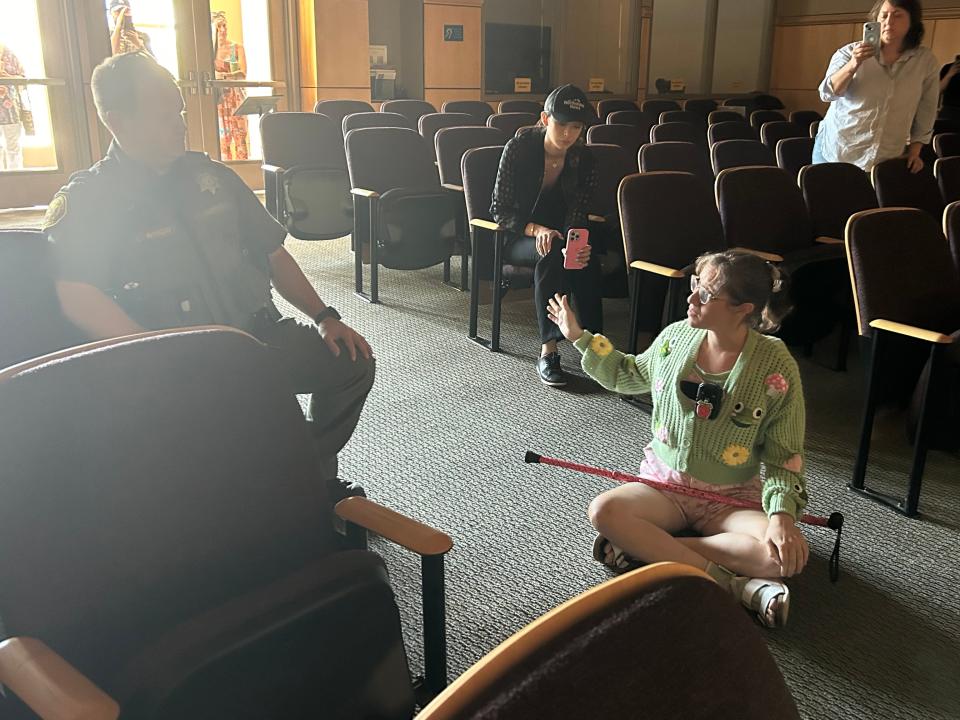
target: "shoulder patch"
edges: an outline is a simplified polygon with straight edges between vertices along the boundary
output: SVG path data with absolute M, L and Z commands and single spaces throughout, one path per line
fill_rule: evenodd
M 61 193 L 57 193 L 52 200 L 49 205 L 42 221 L 41 229 L 45 231 L 57 225 L 67 214 L 67 198 L 65 194 Z

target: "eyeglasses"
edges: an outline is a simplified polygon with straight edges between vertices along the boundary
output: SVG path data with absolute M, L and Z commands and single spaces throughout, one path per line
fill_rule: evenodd
M 690 288 L 692 293 L 697 293 L 700 304 L 703 305 L 707 304 L 713 300 L 721 300 L 724 298 L 719 298 L 716 294 L 708 290 L 701 286 L 699 276 L 695 275 L 691 275 L 690 280 Z

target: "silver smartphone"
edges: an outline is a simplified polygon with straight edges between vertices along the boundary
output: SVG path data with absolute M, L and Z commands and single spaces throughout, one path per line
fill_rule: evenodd
M 863 42 L 872 45 L 877 53 L 880 49 L 880 22 L 868 22 L 863 24 Z

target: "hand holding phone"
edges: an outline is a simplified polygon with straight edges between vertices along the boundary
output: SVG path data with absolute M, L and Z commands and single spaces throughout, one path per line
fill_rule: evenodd
M 571 228 L 568 232 L 567 240 L 564 255 L 564 269 L 577 270 L 582 269 L 587 266 L 578 260 L 578 256 L 583 249 L 588 246 L 589 232 L 586 228 Z
M 868 22 L 863 24 L 863 43 L 872 45 L 877 54 L 879 51 L 881 46 L 880 31 L 880 22 Z

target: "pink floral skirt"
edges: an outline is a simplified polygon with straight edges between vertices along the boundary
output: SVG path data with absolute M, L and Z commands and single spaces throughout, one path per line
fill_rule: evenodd
M 758 476 L 744 484 L 720 485 L 703 482 L 688 474 L 671 469 L 656 455 L 651 444 L 644 448 L 645 458 L 640 467 L 638 474 L 647 478 L 753 502 L 760 502 L 761 497 L 762 479 Z M 675 505 L 683 517 L 686 527 L 701 533 L 705 526 L 737 509 L 741 509 L 715 501 L 702 499 L 686 495 L 664 491 L 663 495 Z

